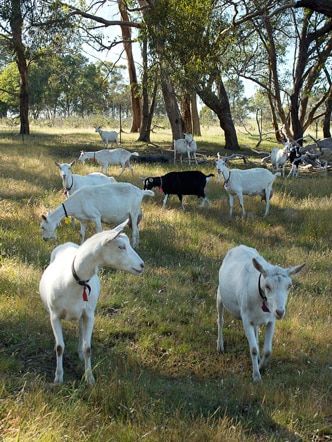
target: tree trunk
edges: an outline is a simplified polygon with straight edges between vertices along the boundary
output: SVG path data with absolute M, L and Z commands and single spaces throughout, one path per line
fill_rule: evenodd
M 200 122 L 198 110 L 197 105 L 197 100 L 196 93 L 194 93 L 191 98 L 191 106 L 192 122 L 193 132 L 193 136 L 201 136 Z
M 156 77 L 150 108 L 149 110 L 148 82 L 148 78 L 147 55 L 147 41 L 148 40 L 144 39 L 142 45 L 142 62 L 143 66 L 142 85 L 142 120 L 140 128 L 140 134 L 138 140 L 149 143 L 150 141 L 150 137 L 152 120 L 154 112 L 156 97 L 158 83 Z
M 330 138 L 331 136 L 331 126 L 332 106 L 332 90 L 331 93 L 329 100 L 327 100 L 326 105 L 326 110 L 324 115 L 323 124 L 323 134 L 324 138 Z M 332 88 L 331 86 L 330 89 Z
M 232 119 L 229 102 L 227 94 L 223 84 L 221 80 L 219 80 L 218 89 L 218 97 L 212 90 L 212 88 L 205 88 L 199 91 L 198 94 L 203 101 L 209 108 L 215 112 L 218 118 L 220 123 L 220 127 L 223 129 L 225 137 L 225 149 L 234 150 L 241 150 L 238 141 L 234 124 Z
M 127 58 L 128 72 L 130 84 L 131 96 L 132 118 L 132 123 L 131 127 L 130 132 L 134 133 L 139 131 L 141 123 L 141 112 L 142 114 L 140 97 L 136 71 L 132 50 L 131 37 L 131 29 L 127 26 L 121 26 L 121 30 L 123 39 L 123 43 Z M 128 14 L 124 3 L 122 0 L 118 0 L 118 5 L 122 20 L 126 22 L 129 22 Z
M 13 50 L 16 56 L 16 64 L 17 64 L 20 76 L 20 94 L 19 98 L 20 102 L 20 134 L 30 134 L 29 125 L 29 103 L 28 80 L 28 66 L 25 51 L 25 47 L 22 40 L 23 19 L 21 9 L 21 2 L 16 0 L 11 0 L 12 13 L 10 17 L 10 23 L 13 39 Z
M 184 93 L 181 97 L 181 113 L 184 125 L 184 132 L 189 134 L 193 134 L 192 121 L 191 111 L 190 104 L 190 99 L 188 95 Z
M 183 122 L 179 108 L 177 103 L 176 96 L 173 84 L 171 79 L 166 69 L 162 67 L 161 70 L 161 87 L 163 95 L 166 110 L 170 123 L 172 131 L 172 135 L 174 140 L 178 139 L 183 138 Z

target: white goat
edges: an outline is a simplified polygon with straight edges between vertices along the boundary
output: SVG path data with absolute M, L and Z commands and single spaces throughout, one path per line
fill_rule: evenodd
M 96 186 L 88 186 L 80 188 L 68 198 L 65 202 L 61 204 L 51 213 L 42 216 L 43 219 L 41 223 L 43 240 L 56 239 L 55 229 L 63 218 L 71 216 L 78 219 L 81 223 L 81 244 L 85 238 L 85 223 L 89 221 L 94 222 L 98 233 L 102 231 L 102 222 L 115 225 L 120 223 L 129 218 L 132 231 L 132 239 L 133 247 L 138 247 L 139 243 L 139 235 L 138 224 L 142 216 L 141 207 L 142 198 L 146 195 L 154 196 L 154 192 L 150 190 L 143 190 L 129 183 L 112 183 Z
M 262 168 L 256 168 L 245 170 L 235 169 L 229 170 L 226 166 L 226 162 L 222 159 L 218 152 L 218 160 L 216 161 L 216 165 L 218 172 L 218 176 L 219 182 L 224 176 L 224 187 L 229 194 L 230 216 L 232 215 L 234 195 L 238 197 L 242 210 L 243 215 L 246 215 L 243 200 L 243 195 L 260 195 L 262 199 L 266 201 L 266 207 L 264 216 L 267 216 L 269 211 L 269 201 L 273 194 L 272 186 L 276 176 L 281 176 L 280 172 L 273 174 L 269 170 Z
M 100 135 L 104 143 L 106 148 L 108 148 L 108 143 L 110 143 L 112 145 L 113 142 L 117 144 L 115 145 L 118 146 L 118 132 L 114 131 L 107 131 L 101 130 L 101 129 L 98 125 L 95 129 L 95 132 L 98 132 Z
M 130 164 L 130 160 L 131 156 L 138 156 L 140 155 L 136 152 L 133 153 L 121 148 L 111 149 L 104 149 L 94 152 L 87 152 L 81 151 L 79 161 L 83 162 L 87 159 L 92 159 L 92 160 L 101 164 L 100 172 L 106 171 L 105 172 L 107 175 L 109 165 L 122 165 L 122 170 L 119 176 L 121 176 L 127 166 L 133 174 L 133 169 Z
M 94 383 L 94 378 L 91 367 L 91 340 L 94 324 L 94 313 L 100 293 L 100 282 L 97 274 L 99 267 L 107 266 L 117 270 L 123 270 L 135 275 L 141 275 L 144 270 L 144 262 L 131 247 L 127 236 L 121 232 L 128 222 L 124 222 L 112 230 L 96 234 L 91 237 L 81 246 L 68 242 L 57 247 L 52 252 L 49 266 L 45 270 L 40 281 L 39 290 L 42 301 L 49 314 L 55 340 L 55 348 L 57 361 L 54 382 L 58 384 L 63 383 L 63 355 L 65 346 L 63 338 L 62 325 L 61 320 L 78 321 L 79 327 L 79 339 L 78 352 L 80 357 L 85 363 L 85 378 L 89 384 Z
M 254 381 L 261 381 L 260 369 L 265 368 L 272 351 L 272 342 L 275 325 L 275 321 L 284 318 L 288 294 L 292 284 L 291 277 L 299 272 L 306 264 L 285 268 L 272 265 L 263 259 L 255 249 L 241 245 L 228 251 L 219 270 L 219 284 L 217 292 L 218 332 L 217 350 L 224 353 L 224 343 L 222 330 L 223 324 L 223 315 L 224 307 L 234 318 L 242 320 L 245 333 L 249 344 L 253 370 L 252 376 Z M 260 360 L 258 336 L 259 326 L 265 324 L 265 331 L 263 356 Z
M 91 185 L 98 185 L 116 182 L 116 180 L 112 177 L 108 177 L 101 173 L 91 173 L 84 176 L 76 174 L 72 174 L 71 171 L 72 166 L 77 162 L 75 160 L 70 163 L 62 163 L 54 162 L 58 167 L 60 171 L 60 175 L 62 179 L 62 183 L 64 191 L 66 196 L 68 196 L 75 192 L 78 189 L 84 186 Z
M 196 165 L 198 164 L 196 156 L 197 146 L 196 142 L 191 135 L 184 133 L 184 138 L 182 139 L 174 140 L 174 165 L 176 162 L 176 156 L 178 152 L 180 155 L 180 161 L 182 165 L 182 155 L 187 152 L 189 165 L 191 164 L 190 152 L 191 153 L 192 153 Z
M 276 148 L 272 149 L 271 154 L 271 162 L 274 170 L 278 172 L 279 166 L 281 166 L 282 170 L 282 176 L 286 175 L 285 174 L 285 166 L 288 159 L 288 155 L 290 147 L 290 143 L 285 143 L 284 147 L 282 148 Z

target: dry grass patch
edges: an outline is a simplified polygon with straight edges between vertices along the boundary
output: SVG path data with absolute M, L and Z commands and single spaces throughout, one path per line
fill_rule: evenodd
M 163 196 L 156 190 L 154 198 L 144 200 L 139 253 L 145 261 L 146 271 L 141 278 L 103 268 L 100 272 L 102 290 L 96 313 L 92 357 L 97 383 L 89 389 L 82 380 L 83 367 L 76 354 L 78 332 L 74 324 L 65 324 L 65 385 L 55 388 L 52 384 L 55 366 L 54 341 L 49 320 L 39 298 L 38 283 L 55 243 L 42 241 L 39 223 L 41 214 L 53 209 L 63 201 L 60 178 L 54 161 L 67 162 L 77 159 L 81 149 L 94 150 L 102 148 L 100 137 L 91 129 L 33 128 L 33 135 L 24 139 L 4 132 L 0 142 L 2 161 L 0 165 L 0 300 L 0 432 L 4 441 L 112 440 L 121 442 L 134 440 L 165 441 L 191 440 L 196 441 L 326 441 L 331 436 L 331 285 L 332 239 L 330 225 L 332 213 L 330 175 L 305 173 L 298 179 L 277 179 L 269 217 L 263 219 L 264 205 L 258 197 L 244 197 L 248 216 L 243 218 L 237 200 L 234 205 L 234 215 L 230 220 L 228 197 L 216 175 L 206 186 L 212 210 L 200 210 L 197 197 L 184 197 L 185 211 L 181 210 L 177 196 L 170 197 L 165 210 L 161 209 Z M 240 243 L 254 247 L 270 262 L 284 266 L 307 262 L 306 269 L 294 279 L 285 319 L 277 323 L 270 366 L 263 374 L 264 384 L 258 385 L 251 383 L 251 363 L 247 343 L 241 322 L 225 315 L 225 356 L 216 355 L 217 326 L 215 300 L 219 267 L 226 252 Z M 197 168 L 206 173 L 215 173 L 214 155 L 223 148 L 219 129 L 197 140 L 198 148 L 209 160 Z M 142 187 L 141 177 L 162 175 L 172 170 L 185 170 L 188 166 L 173 165 L 172 161 L 165 165 L 134 164 L 134 176 L 126 172 L 120 179 Z M 57 229 L 59 242 L 79 241 L 79 226 L 63 222 Z M 166 130 L 152 136 L 173 159 L 170 132 Z M 147 146 L 134 142 L 136 135 L 124 133 L 123 146 L 144 153 Z M 76 163 L 72 172 L 83 174 L 100 170 L 94 163 Z M 243 145 L 248 149 L 254 146 L 257 139 L 243 136 Z M 95 226 L 89 225 L 87 237 L 95 233 Z M 120 169 L 112 168 L 111 172 L 117 179 Z

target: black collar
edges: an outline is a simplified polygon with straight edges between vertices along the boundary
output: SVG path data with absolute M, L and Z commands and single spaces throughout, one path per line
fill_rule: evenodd
M 262 274 L 260 273 L 258 281 L 258 287 L 259 293 L 261 297 L 264 301 L 267 301 L 267 296 L 266 298 L 265 294 L 262 289 L 261 286 L 260 281 L 261 283 L 261 278 Z
M 228 183 L 230 179 L 231 173 L 231 171 L 229 171 L 229 175 L 226 181 L 225 177 L 224 180 L 224 187 L 227 186 Z
M 72 263 L 72 266 L 71 271 L 72 269 L 72 274 L 75 280 L 79 285 L 83 286 L 88 289 L 89 295 L 91 291 L 91 288 L 88 283 L 89 281 L 90 280 L 85 280 L 85 281 L 80 279 L 75 270 L 74 266 L 75 258 L 74 259 Z
M 68 217 L 68 214 L 66 209 L 63 203 L 62 202 L 62 206 L 66 217 Z
M 263 300 L 262 306 L 261 307 L 263 311 L 263 312 L 267 312 L 270 313 L 270 311 L 266 303 L 267 302 L 267 298 L 261 287 L 260 281 L 261 283 L 261 278 L 262 274 L 260 273 L 258 281 L 258 288 L 260 296 Z

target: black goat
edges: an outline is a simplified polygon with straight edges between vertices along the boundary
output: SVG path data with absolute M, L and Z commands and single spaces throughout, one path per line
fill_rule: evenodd
M 203 200 L 200 207 L 204 207 L 206 201 L 208 208 L 211 207 L 205 193 L 206 184 L 210 177 L 214 176 L 214 174 L 206 175 L 199 171 L 184 171 L 182 172 L 171 172 L 159 177 L 152 177 L 144 178 L 144 190 L 148 189 L 149 190 L 157 186 L 165 195 L 163 202 L 163 208 L 165 207 L 169 195 L 176 194 L 180 201 L 182 209 L 184 210 L 184 206 L 182 200 L 182 195 L 196 195 L 203 198 Z

